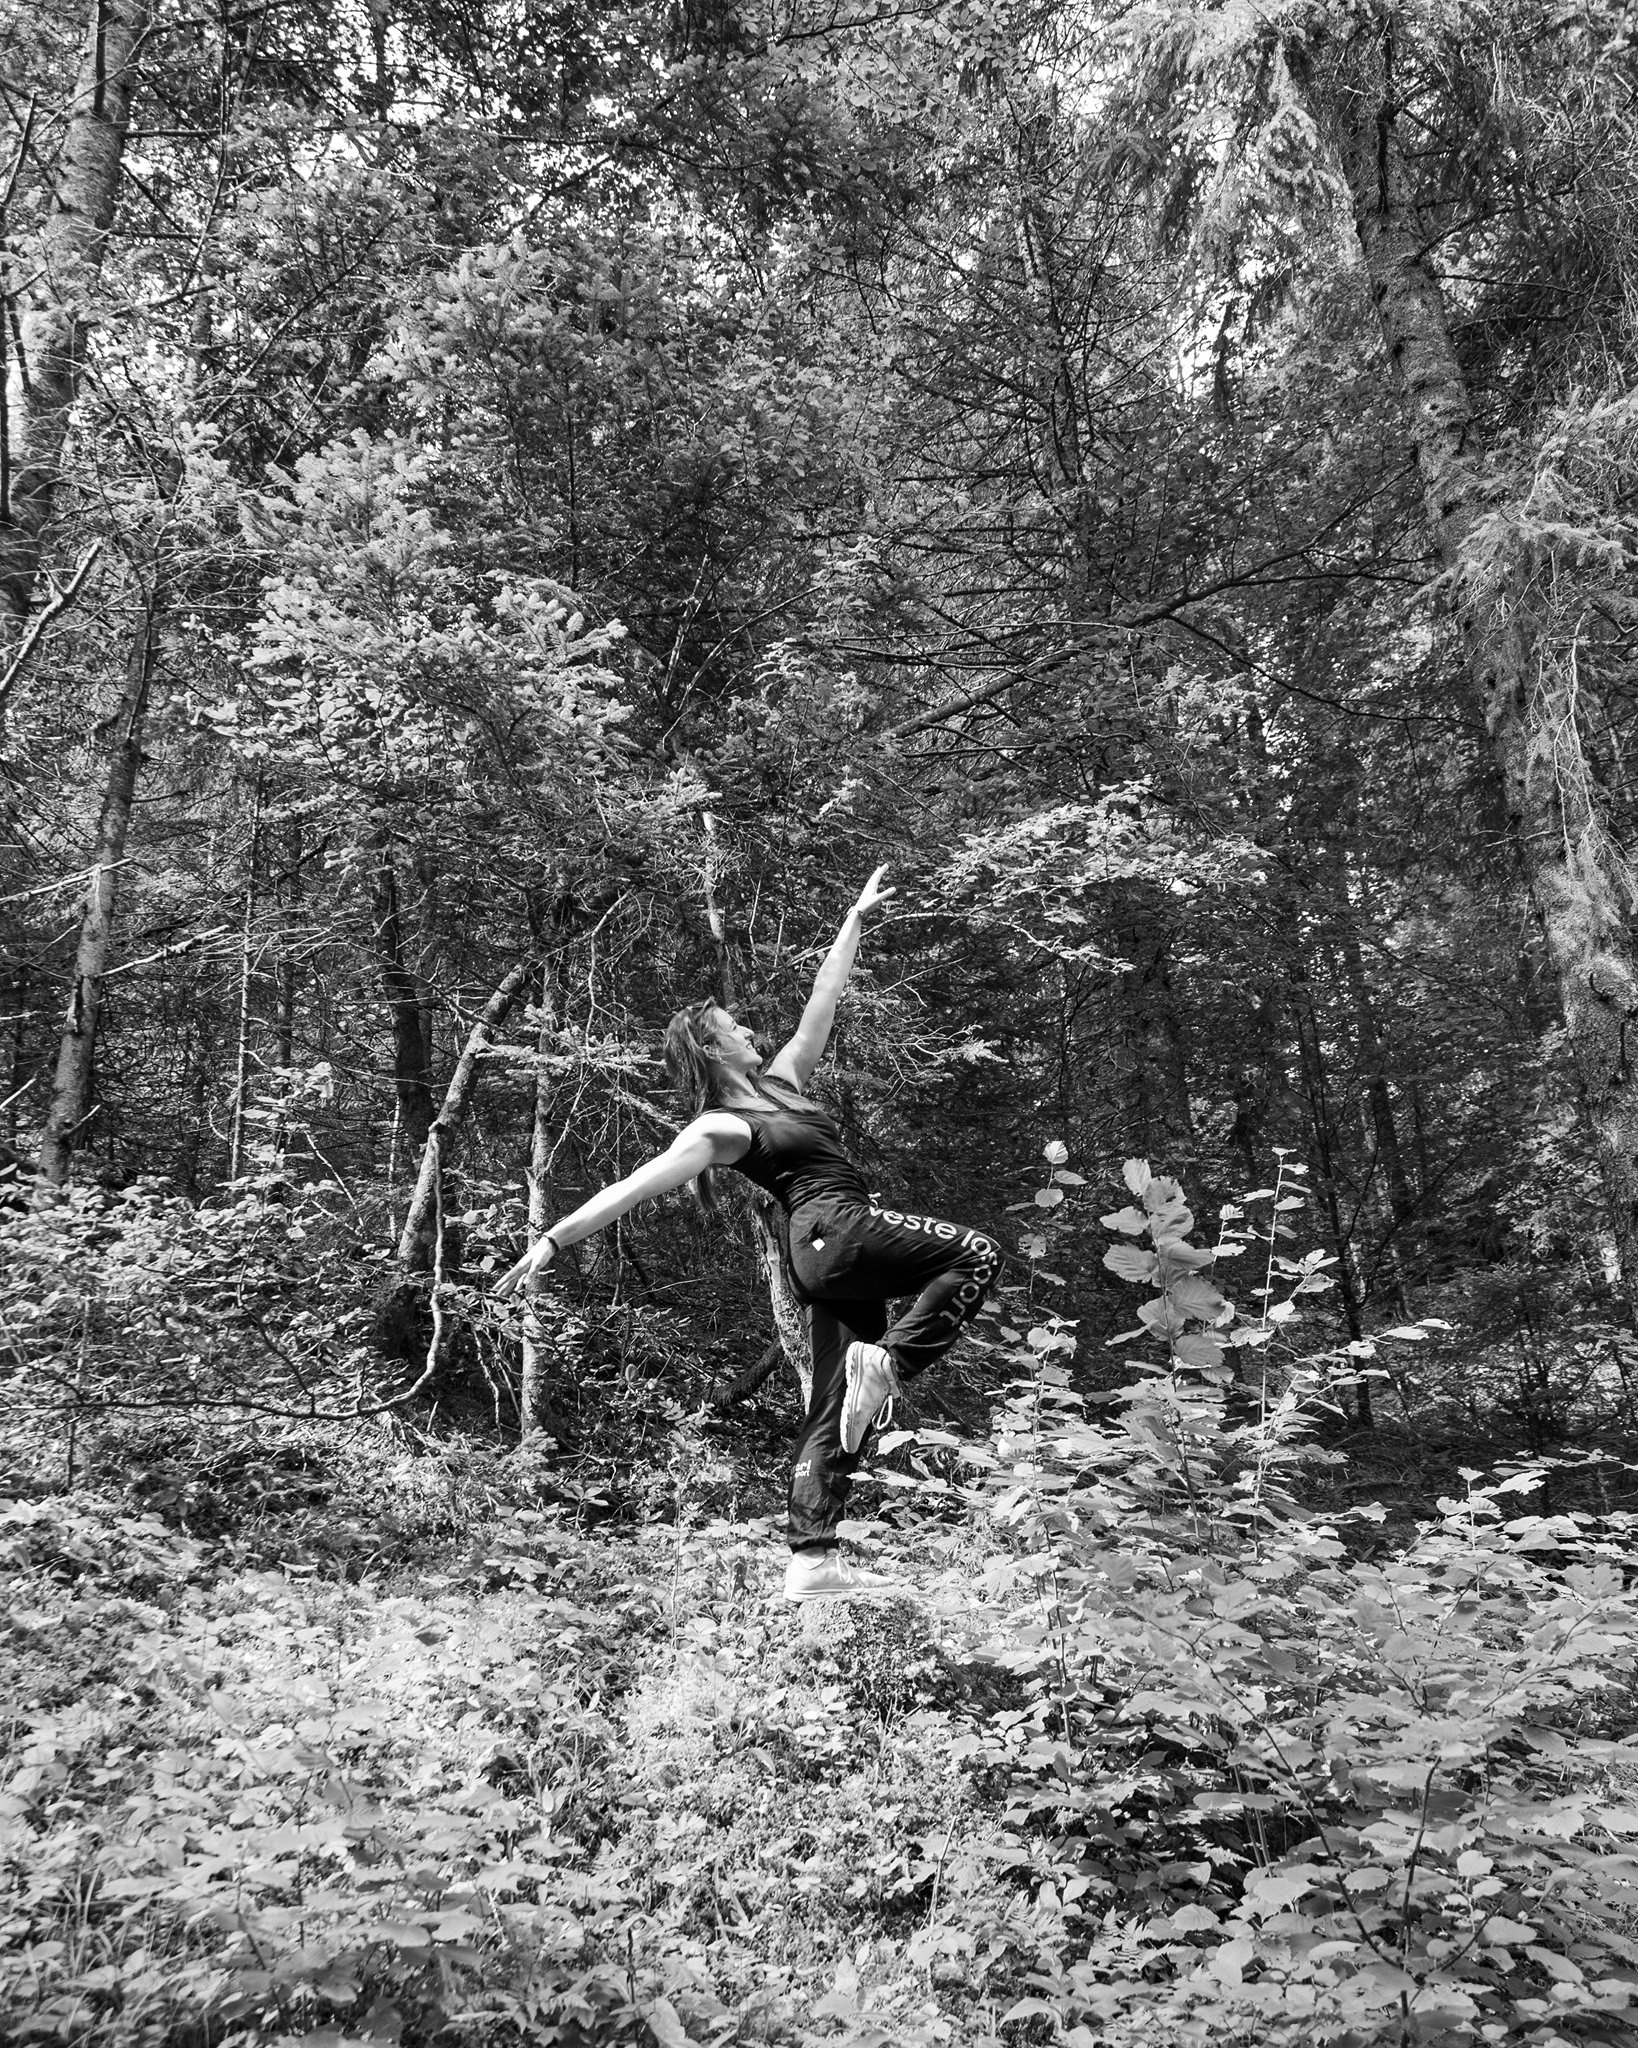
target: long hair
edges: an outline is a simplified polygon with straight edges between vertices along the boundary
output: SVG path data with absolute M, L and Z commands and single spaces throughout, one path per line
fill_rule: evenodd
M 685 1116 L 692 1119 L 720 1105 L 720 1068 L 710 1052 L 710 1023 L 719 1004 L 709 996 L 676 1011 L 666 1028 L 663 1045 L 664 1059 Z M 691 1183 L 692 1192 L 703 1208 L 711 1212 L 721 1205 L 713 1169 L 707 1169 Z

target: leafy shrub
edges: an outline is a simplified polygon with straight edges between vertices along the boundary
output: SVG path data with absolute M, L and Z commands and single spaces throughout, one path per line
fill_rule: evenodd
M 1268 1229 L 1256 1313 L 1244 1314 L 1219 1287 L 1219 1259 L 1249 1253 L 1254 1238 L 1236 1210 L 1216 1250 L 1198 1245 L 1182 1190 L 1136 1161 L 1126 1171 L 1135 1204 L 1104 1219 L 1121 1237 L 1106 1263 L 1147 1292 L 1133 1333 L 1162 1346 L 1092 1421 L 1064 1366 L 1074 1335 L 1053 1318 L 1031 1331 L 1001 1409 L 983 1494 L 1011 1549 L 987 1575 L 1006 1622 L 990 1653 L 1031 1683 L 1029 1710 L 993 1717 L 962 1742 L 973 1764 L 1007 1772 L 1010 1828 L 1036 1868 L 1035 1906 L 1050 1921 L 1030 1990 L 1005 2017 L 1049 2020 L 1067 2043 L 1236 2037 L 1350 2043 L 1628 2040 L 1638 1947 L 1622 1926 L 1635 1900 L 1638 1745 L 1624 1736 L 1638 1641 L 1638 1596 L 1626 1586 L 1632 1518 L 1528 1513 L 1538 1472 L 1471 1473 L 1406 1546 L 1378 1554 L 1364 1541 L 1383 1511 L 1370 1506 L 1325 1521 L 1302 1508 L 1298 1482 L 1314 1411 L 1355 1363 L 1332 1355 L 1262 1370 L 1249 1403 L 1229 1361 L 1263 1358 L 1323 1278 L 1323 1257 L 1288 1258 Z

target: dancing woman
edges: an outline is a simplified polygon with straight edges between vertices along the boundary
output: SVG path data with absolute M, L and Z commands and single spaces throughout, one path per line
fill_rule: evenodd
M 556 1253 L 607 1226 L 642 1202 L 695 1181 L 709 1205 L 712 1171 L 732 1167 L 771 1195 L 784 1213 L 790 1278 L 809 1311 L 813 1372 L 811 1400 L 797 1441 L 789 1490 L 787 1598 L 843 1598 L 880 1591 L 886 1582 L 852 1570 L 837 1554 L 837 1529 L 864 1437 L 900 1388 L 940 1358 L 980 1307 L 998 1266 L 998 1248 L 987 1235 L 949 1222 L 878 1206 L 846 1154 L 835 1121 L 802 1093 L 829 1041 L 837 1003 L 855 962 L 865 914 L 892 896 L 877 868 L 850 910 L 817 976 L 796 1032 L 765 1068 L 747 1027 L 710 999 L 680 1010 L 667 1027 L 664 1057 L 694 1116 L 670 1147 L 554 1224 L 496 1285 L 502 1296 L 532 1290 Z M 914 1296 L 890 1327 L 887 1303 Z

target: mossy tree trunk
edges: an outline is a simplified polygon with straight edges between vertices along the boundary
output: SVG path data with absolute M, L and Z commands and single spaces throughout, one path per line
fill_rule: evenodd
M 1341 139 L 1361 253 L 1417 461 L 1426 515 L 1452 589 L 1462 638 L 1467 685 L 1484 721 L 1510 827 L 1541 925 L 1584 1098 L 1629 1304 L 1638 1303 L 1638 972 L 1620 863 L 1610 842 L 1593 773 L 1578 743 L 1569 683 L 1533 633 L 1527 570 L 1499 584 L 1479 542 L 1494 502 L 1468 384 L 1455 349 L 1445 294 L 1428 258 L 1429 238 L 1414 206 L 1400 135 L 1390 27 L 1384 29 L 1373 70 L 1345 96 Z
M 41 225 L 14 257 L 15 297 L 7 290 L 5 405 L 0 418 L 0 589 L 15 612 L 27 613 L 35 584 L 71 411 L 82 377 L 90 307 L 113 223 L 140 54 L 149 29 L 152 10 L 141 0 L 91 0 L 88 27 L 59 151 L 50 169 L 48 205 Z
M 143 739 L 155 668 L 161 598 L 152 591 L 144 599 L 127 662 L 125 686 L 114 718 L 114 740 L 96 831 L 47 1118 L 38 1156 L 41 1179 L 46 1188 L 59 1188 L 69 1180 L 73 1154 L 90 1113 L 97 1028 L 112 945 L 119 884 L 143 754 Z

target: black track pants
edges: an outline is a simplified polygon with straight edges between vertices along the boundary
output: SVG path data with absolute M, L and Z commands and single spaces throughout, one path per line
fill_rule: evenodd
M 812 1203 L 799 1207 L 790 1218 L 790 1258 L 793 1275 L 810 1305 L 813 1376 L 812 1397 L 798 1441 L 789 1492 L 788 1539 L 792 1549 L 833 1545 L 858 1457 L 840 1449 L 840 1416 L 845 1390 L 845 1353 L 856 1338 L 880 1343 L 892 1353 L 901 1379 L 912 1379 L 941 1357 L 980 1308 L 999 1265 L 999 1248 L 983 1233 L 938 1219 L 865 1205 Z M 889 1327 L 887 1301 L 913 1294 L 914 1298 Z

